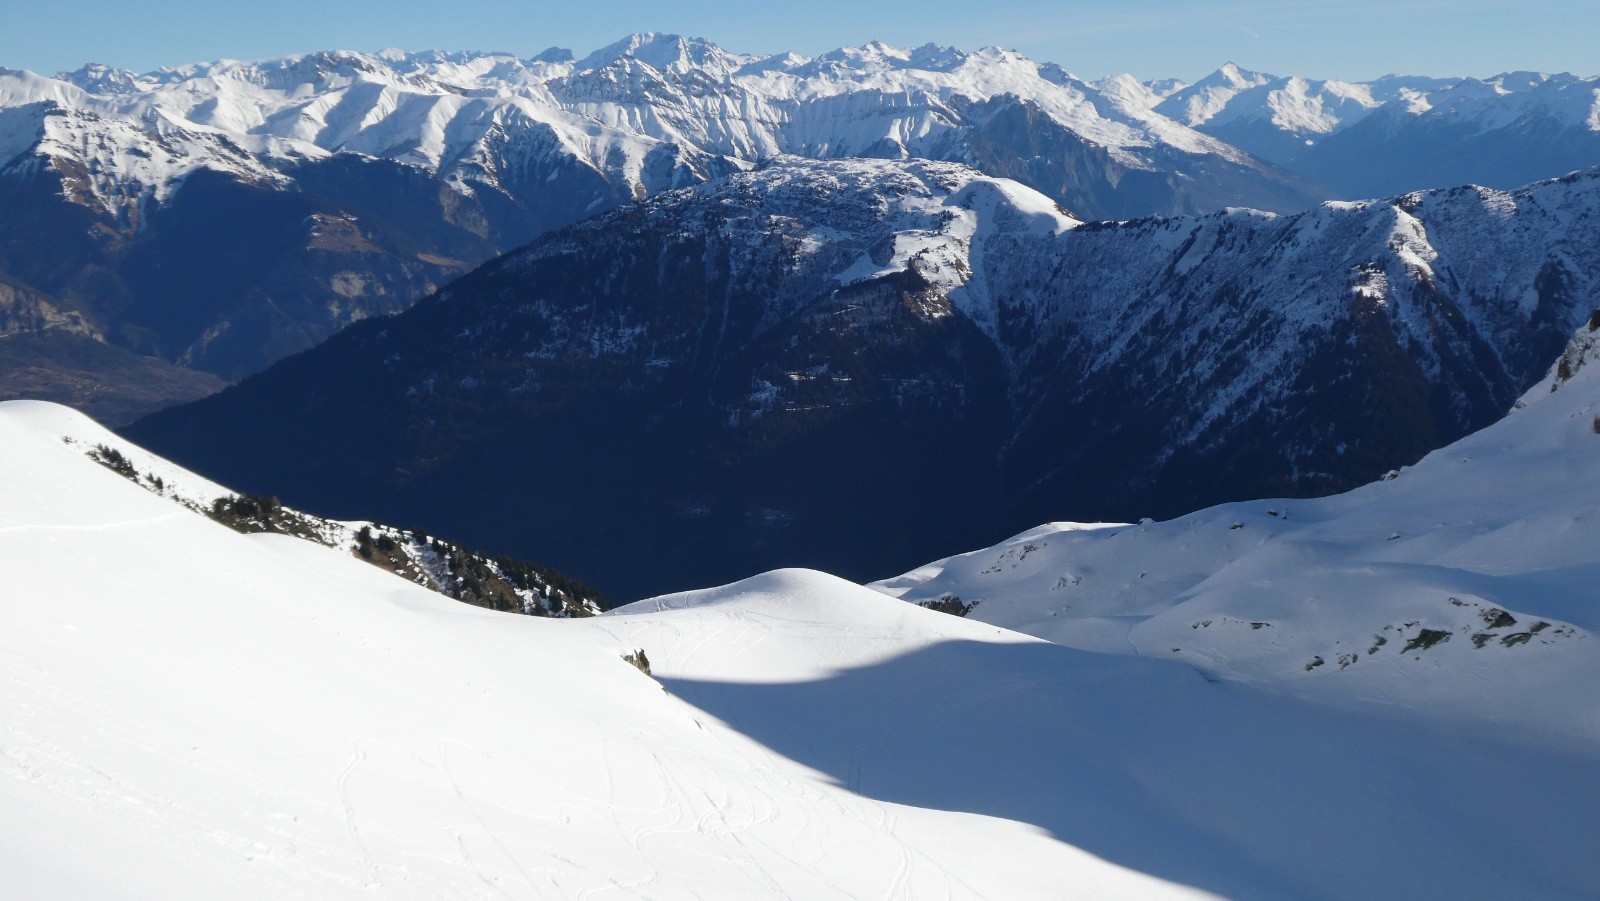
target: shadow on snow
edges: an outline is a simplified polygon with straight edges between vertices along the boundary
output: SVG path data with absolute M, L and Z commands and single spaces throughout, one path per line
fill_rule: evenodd
M 1062 840 L 1118 865 L 1232 897 L 1582 897 L 1600 883 L 1600 782 L 1596 760 L 1402 720 L 1354 714 L 1210 682 L 1182 664 L 1098 655 L 1053 645 L 951 641 L 806 684 L 752 684 L 662 679 L 668 689 L 791 759 L 817 769 L 862 796 L 905 805 L 981 814 L 1034 824 Z

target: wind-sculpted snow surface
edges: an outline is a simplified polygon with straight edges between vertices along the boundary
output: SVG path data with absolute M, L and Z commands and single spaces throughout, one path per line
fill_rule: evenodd
M 1530 390 L 1505 419 L 1371 485 L 1331 498 L 1231 503 L 1161 523 L 1040 526 L 989 549 L 953 557 L 878 584 L 879 589 L 917 603 L 961 604 L 970 618 L 1028 632 L 1058 643 L 1103 652 L 1184 661 L 1208 676 L 1349 708 L 1388 709 L 1414 718 L 1505 729 L 1536 743 L 1593 748 L 1600 746 L 1600 703 L 1590 687 L 1600 680 L 1600 610 L 1592 589 L 1600 568 L 1600 369 L 1595 368 L 1597 319 L 1584 326 L 1546 379 Z
M 776 751 L 828 774 L 854 793 L 920 807 L 963 810 L 1027 822 L 1103 858 L 1234 898 L 1583 896 L 1600 870 L 1583 849 L 1600 835 L 1587 809 L 1600 795 L 1594 772 L 1598 743 L 1551 741 L 1548 735 L 1494 737 L 1482 727 L 1495 719 L 1469 712 L 1447 721 L 1366 709 L 1334 710 L 1202 679 L 1180 661 L 1130 659 L 1124 650 L 1084 652 L 947 616 L 968 629 L 933 632 L 923 624 L 927 612 L 905 604 L 898 612 L 867 596 L 829 588 L 829 579 L 793 571 L 768 574 L 722 588 L 641 602 L 604 617 L 618 634 L 651 647 L 656 674 L 671 691 Z M 1466 709 L 1478 686 L 1468 682 L 1441 693 Z M 1414 698 L 1403 682 L 1393 692 L 1397 704 L 1421 706 L 1434 697 Z M 1470 866 L 1485 847 L 1497 849 L 1496 867 Z
M 434 523 L 472 543 L 535 555 L 624 599 L 736 578 L 754 569 L 803 564 L 863 579 L 1053 518 L 1166 517 L 1231 498 L 1348 490 L 1494 420 L 1536 379 L 1600 298 L 1600 177 L 1592 172 L 1507 193 L 1468 188 L 1321 207 L 1291 217 L 1236 210 L 1203 217 L 1079 224 L 1037 191 L 956 164 L 919 161 L 786 159 L 594 218 L 506 256 L 397 317 L 363 324 L 227 394 L 138 423 L 129 434 L 202 471 L 320 512 Z M 646 554 L 617 568 L 617 541 Z M 294 438 L 311 423 L 325 445 Z
M 0 894 L 25 898 L 538 897 L 750 898 L 1371 897 L 1578 897 L 1595 883 L 1593 752 L 1275 699 L 1203 679 L 1178 660 L 1141 660 L 1076 650 L 925 610 L 814 571 L 777 571 L 722 588 L 654 599 L 585 621 L 538 620 L 465 607 L 307 541 L 236 534 L 97 465 L 68 443 L 116 440 L 63 407 L 0 404 L 0 552 L 8 562 L 0 622 L 0 880 Z M 130 448 L 129 453 L 189 492 L 216 487 Z M 655 682 L 622 658 L 649 662 Z

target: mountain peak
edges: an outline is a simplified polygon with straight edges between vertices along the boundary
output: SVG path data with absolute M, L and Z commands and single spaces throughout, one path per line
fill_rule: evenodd
M 563 63 L 576 61 L 575 54 L 569 49 L 556 46 L 552 46 L 529 58 L 533 62 Z
M 1263 85 L 1277 80 L 1277 76 L 1245 69 L 1230 61 L 1225 63 L 1209 76 L 1198 82 L 1196 86 L 1225 86 L 1241 89 Z
M 57 72 L 56 79 L 69 83 L 92 93 L 133 93 L 143 89 L 135 72 L 119 69 L 98 63 L 89 63 L 72 72 Z
M 663 72 L 684 73 L 695 69 L 724 78 L 752 59 L 730 53 L 706 39 L 667 33 L 642 32 L 633 34 L 588 55 L 576 64 L 576 69 L 581 71 L 601 68 L 623 58 L 635 59 Z
M 1486 81 L 1504 93 L 1514 93 L 1533 89 L 1553 80 L 1553 75 L 1540 72 L 1528 71 L 1513 71 L 1499 74 Z
M 1142 82 L 1130 74 L 1117 74 L 1105 77 L 1093 83 L 1095 88 L 1106 94 L 1142 109 L 1151 109 L 1167 97 L 1186 86 L 1183 82 L 1172 79 L 1148 82 Z
M 49 78 L 29 71 L 0 68 L 0 109 L 24 105 L 44 101 L 52 101 L 61 105 L 68 105 L 84 96 L 84 88 L 67 78 Z

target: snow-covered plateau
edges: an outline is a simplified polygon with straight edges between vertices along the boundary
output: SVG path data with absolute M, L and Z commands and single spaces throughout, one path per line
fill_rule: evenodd
M 6 561 L 0 620 L 0 893 L 9 898 L 562 897 L 1048 897 L 1061 885 L 1108 897 L 1199 894 L 1050 837 L 1039 828 L 960 803 L 930 804 L 859 786 L 877 765 L 847 777 L 774 738 L 741 734 L 738 710 L 695 707 L 693 680 L 707 680 L 706 692 L 808 684 L 852 667 L 893 686 L 892 660 L 955 644 L 998 649 L 1033 640 L 920 610 L 817 573 L 776 573 L 733 588 L 670 599 L 657 605 L 570 628 L 459 604 L 307 540 L 237 534 L 89 459 L 85 446 L 130 447 L 79 414 L 51 404 L 0 404 L 0 557 Z M 841 710 L 815 730 L 815 748 L 841 754 L 869 739 L 869 711 Z M 924 765 L 943 764 L 934 693 L 921 698 Z M 656 664 L 657 683 L 622 658 L 642 648 Z M 971 663 L 974 684 L 1006 690 L 1008 676 L 981 674 Z M 205 484 L 163 465 L 168 482 L 207 491 Z
M 0 553 L 7 562 L 0 620 L 0 877 L 9 897 L 990 897 L 1588 897 L 1600 878 L 1600 780 L 1592 579 L 1600 565 L 1588 519 L 1600 514 L 1600 367 L 1590 328 L 1508 418 L 1381 482 L 1339 498 L 1229 505 L 1163 524 L 1043 527 L 997 547 L 933 564 L 869 590 L 820 573 L 787 569 L 718 588 L 650 599 L 589 620 L 549 621 L 460 605 L 311 541 L 237 534 L 89 459 L 85 447 L 114 447 L 186 493 L 215 489 L 62 407 L 27 401 L 0 406 Z M 882 592 L 968 609 L 964 619 L 896 600 Z

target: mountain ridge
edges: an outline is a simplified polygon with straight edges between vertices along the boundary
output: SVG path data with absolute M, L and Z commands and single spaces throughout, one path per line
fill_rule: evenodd
M 1032 184 L 1081 215 L 1120 217 L 1242 204 L 1290 210 L 1315 202 L 1320 190 L 1239 150 L 1013 52 L 932 47 L 903 50 L 876 43 L 809 58 L 736 55 L 699 39 L 640 33 L 580 60 L 559 52 L 528 59 L 478 52 L 324 51 L 252 62 L 225 60 L 132 73 L 91 65 L 54 79 L 8 69 L 0 75 L 0 273 L 92 322 L 98 341 L 232 381 L 316 343 L 360 318 L 392 312 L 502 252 L 597 212 L 754 166 L 779 155 L 927 157 L 966 162 Z M 228 221 L 251 223 L 254 233 L 214 227 Z M 73 378 L 75 359 L 62 353 L 63 379 Z M 111 413 L 130 420 L 142 409 Z
M 360 504 L 386 518 L 442 522 L 473 544 L 523 533 L 561 568 L 596 582 L 617 556 L 579 531 L 658 519 L 683 545 L 662 544 L 628 576 L 658 589 L 739 576 L 737 571 L 698 568 L 715 559 L 821 566 L 854 577 L 931 545 L 957 549 L 985 530 L 1006 534 L 1064 508 L 1101 516 L 1170 515 L 1230 497 L 1322 493 L 1359 484 L 1496 419 L 1541 371 L 1596 302 L 1594 246 L 1583 237 L 1600 226 L 1600 172 L 1503 192 L 1469 189 L 1423 193 L 1278 217 L 1239 211 L 1195 218 L 1078 224 L 1038 193 L 951 163 L 788 159 L 587 220 L 478 270 L 397 318 L 367 323 L 212 400 L 141 421 L 128 434 L 199 469 L 311 508 Z M 288 438 L 312 421 L 323 444 L 314 451 Z M 837 511 L 871 509 L 855 524 Z
M 738 55 L 698 38 L 643 32 L 583 57 L 556 51 L 527 59 L 488 52 L 324 51 L 250 62 L 223 60 L 131 73 L 92 64 L 54 79 L 8 69 L 0 77 L 0 274 L 90 322 L 100 342 L 232 381 L 314 344 L 362 317 L 392 312 L 502 252 L 599 211 L 729 174 L 779 156 L 929 158 L 966 164 L 1038 188 L 1080 219 L 1123 219 L 1248 207 L 1298 213 L 1331 196 L 1387 196 L 1429 185 L 1474 181 L 1504 188 L 1594 163 L 1594 135 L 1583 116 L 1540 112 L 1577 103 L 1590 79 L 1512 73 L 1484 82 L 1396 77 L 1365 84 L 1225 73 L 1191 86 L 1114 77 L 1090 84 L 1058 66 L 999 49 L 899 48 L 876 42 L 808 57 Z M 82 378 L 82 355 L 60 350 L 62 381 Z M 1444 116 L 1446 94 L 1480 111 L 1464 119 Z M 261 236 L 214 229 L 214 221 L 257 222 Z M 141 408 L 103 411 L 131 420 Z M 1209 90 L 1194 116 L 1181 111 Z
M 1532 72 L 1508 72 L 1482 79 L 1391 75 L 1365 82 L 1309 79 L 1246 71 L 1230 63 L 1203 79 L 1164 96 L 1146 95 L 1157 111 L 1328 186 L 1347 200 L 1471 183 L 1503 189 L 1593 166 L 1600 158 L 1600 104 L 1595 93 L 1600 78 Z

